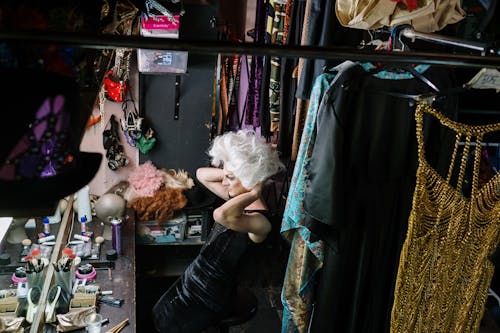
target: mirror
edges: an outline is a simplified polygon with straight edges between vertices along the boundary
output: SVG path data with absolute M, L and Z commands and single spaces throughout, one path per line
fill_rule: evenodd
M 294 330 L 308 327 L 314 305 L 313 331 L 369 331 L 363 324 L 371 323 L 375 332 L 389 332 L 394 295 L 401 291 L 396 287 L 401 249 L 406 238 L 418 164 L 415 118 L 416 97 L 431 91 L 419 75 L 441 89 L 446 98 L 438 99 L 433 105 L 449 118 L 461 123 L 492 123 L 498 120 L 498 110 L 491 110 L 499 96 L 490 92 L 465 91 L 446 95 L 446 90 L 460 87 L 476 72 L 475 68 L 429 65 L 410 52 L 435 51 L 442 55 L 456 55 L 455 49 L 416 43 L 403 60 L 413 59 L 414 72 L 408 74 L 399 63 L 385 66 L 372 59 L 361 59 L 356 66 L 341 57 L 334 59 L 237 55 L 205 55 L 189 49 L 185 70 L 177 72 L 140 71 L 141 60 L 112 50 L 98 51 L 85 47 L 71 49 L 36 47 L 30 45 L 10 47 L 29 62 L 9 65 L 30 68 L 38 63 L 58 69 L 68 69 L 64 52 L 55 54 L 48 51 L 71 51 L 78 61 L 69 66 L 77 75 L 81 90 L 84 121 L 75 139 L 80 150 L 102 153 L 103 159 L 87 193 L 99 196 L 105 212 L 92 223 L 105 239 L 103 246 L 112 246 L 111 226 L 104 221 L 110 216 L 134 216 L 140 229 L 138 247 L 123 247 L 133 253 L 129 264 L 137 260 L 138 297 L 136 306 L 138 330 L 152 331 L 151 310 L 161 295 L 173 285 L 208 243 L 210 230 L 221 230 L 214 220 L 214 211 L 224 205 L 231 192 L 223 193 L 217 198 L 195 177 L 198 168 L 211 166 L 207 151 L 217 135 L 241 128 L 252 128 L 278 150 L 287 170 L 265 183 L 261 195 L 269 208 L 271 231 L 263 244 L 250 244 L 248 253 L 242 258 L 241 283 L 247 290 L 236 290 L 234 298 L 252 306 L 256 300 L 245 291 L 251 290 L 258 303 L 258 310 L 253 320 L 244 324 L 260 331 Z M 108 189 L 119 181 L 126 181 L 133 171 L 150 160 L 158 170 L 186 170 L 195 185 L 184 193 L 188 203 L 179 214 L 161 222 L 148 218 L 141 222 L 136 212 L 123 213 L 123 200 L 118 204 L 104 203 Z M 256 16 L 257 1 L 184 1 L 179 39 L 205 42 L 243 40 L 265 43 L 286 36 L 266 34 L 254 20 L 271 21 L 266 13 Z M 317 12 L 310 33 L 316 37 L 307 42 L 315 46 L 345 46 L 357 57 L 388 36 L 388 31 L 365 31 L 341 27 L 330 10 Z M 123 12 L 143 8 L 143 2 L 111 2 L 100 23 L 102 6 L 86 5 L 83 15 L 71 22 L 84 32 L 99 33 L 105 28 L 123 30 L 131 16 L 113 22 L 113 9 Z M 443 132 L 440 122 L 425 119 L 427 156 L 431 164 L 444 179 L 454 145 L 449 133 Z M 73 213 L 65 213 L 56 245 L 60 249 L 50 255 L 53 262 L 60 259 L 61 249 L 75 234 L 71 228 L 92 208 L 77 204 Z M 293 8 L 290 24 L 295 26 L 286 37 L 291 45 L 299 45 L 306 1 Z M 51 265 L 39 293 L 42 300 L 58 295 L 58 288 L 53 289 L 54 269 Z M 43 232 L 42 222 L 32 230 L 23 230 L 23 218 L 16 217 L 13 235 L 18 243 L 21 230 L 37 244 L 36 232 Z M 150 55 L 153 64 L 164 66 L 176 61 L 178 54 L 164 50 Z M 488 136 L 487 155 L 498 164 L 498 136 Z M 109 88 L 123 89 L 120 73 L 128 76 L 128 95 L 110 94 Z M 44 313 L 29 319 L 35 324 L 54 317 Z M 18 257 L 24 247 L 11 245 L 11 260 Z M 285 5 L 276 0 L 273 13 L 287 12 Z M 461 22 L 454 34 L 466 36 L 465 27 Z M 492 290 L 499 287 L 495 273 L 491 283 Z M 126 318 L 110 318 L 116 326 Z M 353 327 L 342 326 L 348 316 Z M 136 55 L 138 50 L 132 47 L 125 52 Z M 108 94 L 100 88 L 106 80 Z M 122 272 L 132 268 L 125 263 Z M 124 221 L 123 227 L 134 225 Z M 140 143 L 139 131 L 145 141 Z

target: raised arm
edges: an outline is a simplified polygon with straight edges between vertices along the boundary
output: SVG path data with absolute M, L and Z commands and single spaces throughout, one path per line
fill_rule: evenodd
M 244 209 L 252 203 L 259 199 L 261 190 L 262 184 L 259 184 L 248 192 L 239 195 L 229 200 L 221 206 L 214 210 L 213 215 L 215 221 L 235 231 L 248 233 L 251 240 L 258 243 L 264 241 L 271 229 L 271 225 L 267 218 L 263 215 L 258 213 L 245 213 Z
M 212 192 L 216 195 L 225 200 L 229 200 L 228 194 L 226 188 L 222 183 L 224 175 L 223 170 L 219 168 L 211 167 L 203 167 L 197 169 L 196 176 L 199 181 Z

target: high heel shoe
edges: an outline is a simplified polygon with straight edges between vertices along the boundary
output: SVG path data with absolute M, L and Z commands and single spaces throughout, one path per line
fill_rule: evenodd
M 123 147 L 120 142 L 118 131 L 118 123 L 116 120 L 114 115 L 111 115 L 109 122 L 109 129 L 105 129 L 103 132 L 103 145 L 106 150 L 106 157 L 108 160 L 108 167 L 114 171 L 121 167 L 126 166 L 129 162 L 124 153 Z

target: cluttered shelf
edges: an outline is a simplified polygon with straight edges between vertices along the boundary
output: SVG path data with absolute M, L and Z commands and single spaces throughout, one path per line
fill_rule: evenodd
M 91 236 L 91 246 L 86 246 L 88 242 L 80 243 L 78 237 L 68 243 L 73 252 L 83 256 L 79 267 L 73 287 L 73 291 L 91 295 L 95 290 L 99 291 L 95 300 L 97 311 L 103 321 L 103 330 L 111 330 L 120 328 L 120 332 L 136 332 L 136 326 L 136 283 L 135 274 L 136 270 L 135 249 L 135 221 L 133 211 L 129 210 L 118 230 L 111 223 L 104 223 L 97 218 L 85 226 L 85 230 Z M 73 221 L 73 234 L 81 235 L 79 221 Z M 78 306 L 90 306 L 94 300 L 87 304 L 83 300 Z M 101 244 L 96 251 L 92 250 L 97 243 Z M 75 332 L 84 332 L 83 328 Z
M 26 332 L 48 332 L 65 331 L 84 332 L 87 325 L 88 314 L 102 319 L 103 331 L 116 332 L 136 332 L 136 300 L 135 275 L 136 271 L 135 248 L 135 226 L 134 213 L 125 216 L 118 229 L 96 218 L 83 224 L 78 221 L 77 214 L 68 208 L 62 219 L 53 223 L 44 218 L 16 218 L 10 221 L 8 231 L 5 236 L 0 254 L 0 321 L 7 322 Z M 39 308 L 38 304 L 44 304 L 43 310 Z
M 0 318 L 16 317 L 18 323 L 24 327 L 28 327 L 33 321 L 33 316 L 27 317 L 27 313 L 28 305 L 27 298 L 29 290 L 28 282 L 34 285 L 35 275 L 37 281 L 42 282 L 46 272 L 48 264 L 52 255 L 55 236 L 59 230 L 59 221 L 50 221 L 39 218 L 8 218 L 10 221 L 3 221 L 8 225 L 8 229 L 3 238 L 0 256 Z M 31 256 L 36 257 L 36 262 L 30 261 Z
M 213 222 L 211 218 L 212 207 L 205 207 L 198 209 L 187 209 L 179 211 L 170 219 L 161 223 L 157 221 L 144 221 L 136 223 L 136 239 L 138 245 L 151 246 L 177 246 L 204 245 L 207 233 Z
M 69 322 L 80 314 L 91 313 L 102 326 L 102 330 L 108 332 L 136 332 L 135 253 L 135 239 L 134 234 L 135 226 L 134 215 L 129 212 L 122 221 L 112 221 L 120 223 L 101 222 L 97 217 L 82 224 L 75 215 L 72 221 L 68 238 L 63 253 L 57 262 L 59 267 L 55 274 L 55 281 L 58 282 L 58 272 L 63 271 L 59 264 L 66 253 L 70 252 L 81 259 L 70 282 L 72 296 L 68 314 Z M 85 327 L 79 327 L 77 318 L 70 324 L 66 321 L 58 320 L 57 328 L 50 324 L 45 324 L 43 331 L 50 332 L 61 331 L 63 323 L 77 326 L 64 328 L 78 333 L 85 332 Z
M 180 276 L 184 270 L 200 251 L 200 247 L 204 244 L 208 233 L 213 223 L 211 206 L 204 206 L 196 208 L 185 209 L 176 213 L 174 217 L 163 223 L 159 223 L 156 221 L 137 221 L 136 226 L 136 240 L 137 244 L 136 253 L 138 260 L 137 273 L 145 278 L 164 277 L 173 277 Z M 163 249 L 168 246 L 168 250 Z
M 0 275 L 11 275 L 17 270 L 19 277 L 25 273 L 24 266 L 27 262 L 26 257 L 35 249 L 40 251 L 40 257 L 50 260 L 54 243 L 55 237 L 59 230 L 59 224 L 49 224 L 47 233 L 44 233 L 44 224 L 42 219 L 38 218 L 11 218 L 10 225 L 4 240 L 0 256 Z M 5 287 L 4 280 L 0 278 L 0 287 Z M 7 278 L 7 282 L 13 282 Z

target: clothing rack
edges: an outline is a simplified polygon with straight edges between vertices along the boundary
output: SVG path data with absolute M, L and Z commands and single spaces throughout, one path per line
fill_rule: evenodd
M 210 54 L 214 55 L 221 54 L 261 55 L 285 57 L 319 58 L 326 59 L 399 63 L 414 64 L 414 63 L 460 67 L 493 68 L 500 68 L 500 56 L 486 55 L 482 56 L 442 53 L 373 51 L 346 47 L 322 47 L 278 45 L 268 45 L 253 43 L 242 43 L 227 41 L 202 41 L 167 39 L 138 36 L 128 36 L 95 34 L 91 35 L 87 34 L 57 32 L 35 31 L 28 32 L 22 31 L 1 31 L 0 36 L 0 42 L 16 43 L 22 46 L 33 44 L 59 44 L 76 47 L 99 49 L 132 48 L 185 51 L 202 54 Z
M 488 44 L 484 43 L 455 38 L 440 35 L 436 34 L 419 32 L 414 29 L 411 25 L 402 25 L 393 29 L 399 30 L 401 35 L 412 40 L 413 43 L 417 39 L 421 40 L 428 41 L 440 44 L 449 45 L 465 48 L 481 52 L 481 55 L 485 55 L 500 56 L 500 50 L 498 49 L 491 48 Z M 401 42 L 400 38 L 398 42 Z
M 481 144 L 482 147 L 500 147 L 500 143 L 495 142 L 491 142 L 487 143 L 483 142 Z M 467 144 L 464 142 L 459 142 L 459 146 L 464 146 Z M 472 146 L 476 146 L 476 143 L 474 142 L 470 142 L 469 145 Z

